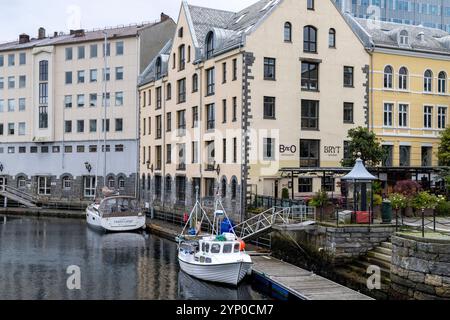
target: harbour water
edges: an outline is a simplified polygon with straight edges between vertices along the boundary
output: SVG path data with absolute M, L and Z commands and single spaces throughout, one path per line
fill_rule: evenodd
M 249 283 L 245 282 L 237 289 L 213 285 L 196 280 L 181 272 L 178 265 L 176 243 L 145 233 L 115 234 L 102 234 L 94 230 L 89 229 L 83 220 L 12 217 L 0 216 L 0 300 L 20 299 L 45 300 L 73 299 L 128 300 L 192 300 L 203 299 L 226 300 L 260 300 L 267 299 L 264 295 L 255 291 Z M 77 290 L 69 290 L 67 281 L 71 275 L 67 269 L 72 266 L 79 267 L 81 288 Z

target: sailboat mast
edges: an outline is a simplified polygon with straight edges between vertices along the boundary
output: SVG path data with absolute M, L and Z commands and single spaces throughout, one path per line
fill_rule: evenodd
M 104 137 L 104 143 L 103 148 L 104 156 L 103 177 L 104 187 L 108 186 L 107 185 L 106 178 L 107 171 L 106 173 L 107 159 L 107 149 L 106 145 L 107 139 L 107 46 L 108 42 L 107 33 L 108 32 L 104 31 L 104 61 L 103 84 L 103 93 L 104 115 L 103 123 Z

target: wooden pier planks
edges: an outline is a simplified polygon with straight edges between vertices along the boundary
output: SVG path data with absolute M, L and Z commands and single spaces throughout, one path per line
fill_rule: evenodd
M 254 264 L 253 271 L 257 274 L 266 278 L 275 284 L 284 288 L 294 295 L 305 300 L 374 300 L 369 297 L 339 284 L 292 265 L 270 257 L 264 256 L 253 256 L 252 259 Z

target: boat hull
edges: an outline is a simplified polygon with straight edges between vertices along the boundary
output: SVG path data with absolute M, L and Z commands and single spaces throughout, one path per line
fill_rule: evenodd
M 249 272 L 253 264 L 249 262 L 239 262 L 224 264 L 196 264 L 185 261 L 183 258 L 179 257 L 179 261 L 180 267 L 185 273 L 195 278 L 206 281 L 225 284 L 229 285 L 236 286 L 242 281 Z
M 94 228 L 99 230 L 103 230 L 109 232 L 127 232 L 139 230 L 145 228 L 146 223 L 146 219 L 145 215 L 139 216 L 116 217 L 108 218 L 103 218 L 99 216 L 92 211 L 88 209 L 86 213 L 86 217 L 88 225 Z

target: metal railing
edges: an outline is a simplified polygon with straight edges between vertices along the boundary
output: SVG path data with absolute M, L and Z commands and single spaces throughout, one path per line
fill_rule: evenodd
M 421 210 L 421 217 L 412 221 L 405 221 L 405 217 L 403 215 L 400 210 L 400 216 L 398 211 L 395 212 L 395 219 L 396 231 L 404 227 L 416 229 L 421 231 L 423 239 L 425 238 L 425 234 L 427 230 L 438 233 L 445 234 L 450 234 L 450 220 L 447 222 L 438 221 L 434 209 L 432 218 L 425 216 L 425 210 Z
M 283 199 L 265 196 L 253 195 L 251 196 L 250 205 L 254 208 L 258 208 L 269 209 L 275 207 L 282 207 L 284 208 L 289 207 L 306 205 L 306 204 L 303 200 L 299 200 Z

